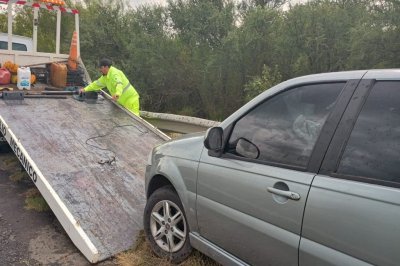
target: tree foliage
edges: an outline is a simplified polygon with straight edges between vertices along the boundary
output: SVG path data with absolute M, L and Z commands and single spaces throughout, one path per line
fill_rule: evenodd
M 104 56 L 112 58 L 116 66 L 124 71 L 141 95 L 142 108 L 146 110 L 191 115 L 221 120 L 259 93 L 283 80 L 306 74 L 356 69 L 400 67 L 400 2 L 396 0 L 310 0 L 303 4 L 291 5 L 290 1 L 278 0 L 169 0 L 166 6 L 142 6 L 133 10 L 122 0 L 87 0 L 76 6 L 80 11 L 81 55 L 93 79 L 99 75 L 96 65 L 98 59 Z M 39 39 L 39 48 L 46 51 L 54 51 L 55 17 L 52 13 L 41 12 Z M 32 14 L 28 7 L 18 11 L 15 17 L 14 31 L 21 35 L 29 35 L 32 30 Z M 73 19 L 67 20 L 62 30 L 66 44 L 63 49 L 67 51 L 73 28 Z M 0 13 L 0 31 L 6 30 L 7 19 L 5 14 Z
M 276 65 L 273 69 L 265 65 L 264 64 L 263 69 L 261 76 L 256 76 L 251 79 L 245 86 L 245 97 L 246 101 L 250 101 L 253 98 L 267 89 L 272 87 L 276 85 L 282 81 L 282 77 Z

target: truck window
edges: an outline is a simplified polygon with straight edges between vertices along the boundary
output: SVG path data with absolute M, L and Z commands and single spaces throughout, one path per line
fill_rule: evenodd
M 400 170 L 399 163 L 400 145 L 399 141 L 400 135 L 400 81 L 382 81 L 376 83 L 372 90 L 358 117 L 340 162 L 337 173 L 343 175 L 360 177 L 368 179 L 374 179 L 389 185 L 395 183 L 400 183 Z
M 24 44 L 18 43 L 14 43 L 13 41 L 12 46 L 12 50 L 21 51 L 27 51 L 27 46 Z M 7 50 L 8 48 L 8 43 L 4 41 L 0 41 L 0 49 Z

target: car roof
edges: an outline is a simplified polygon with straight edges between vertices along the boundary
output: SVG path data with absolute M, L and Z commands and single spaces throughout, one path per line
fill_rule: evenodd
M 221 123 L 221 126 L 224 127 L 228 125 L 235 120 L 238 114 L 242 114 L 250 109 L 255 105 L 262 101 L 268 97 L 275 94 L 280 91 L 289 88 L 293 86 L 298 86 L 304 84 L 316 83 L 321 82 L 345 82 L 352 79 L 366 79 L 389 80 L 400 80 L 400 69 L 378 69 L 376 70 L 356 70 L 350 71 L 334 72 L 315 74 L 298 77 L 285 81 L 265 91 L 259 95 L 243 106 L 233 114 L 226 119 Z
M 377 69 L 373 70 L 370 70 L 365 74 L 363 78 L 366 79 L 386 80 L 400 80 L 400 69 Z
M 400 80 L 400 69 L 375 69 L 371 70 L 356 70 L 350 71 L 334 72 L 315 74 L 298 77 L 285 81 L 265 91 L 255 98 L 263 98 L 268 97 L 269 94 L 274 94 L 279 91 L 296 85 L 297 86 L 304 84 L 323 82 L 336 82 L 345 81 L 353 79 L 366 79 L 389 80 Z
M 315 74 L 303 76 L 291 79 L 281 83 L 276 86 L 271 88 L 272 89 L 276 90 L 275 87 L 281 88 L 282 87 L 286 88 L 294 85 L 298 85 L 303 83 L 326 82 L 333 81 L 331 82 L 340 81 L 346 81 L 350 79 L 367 79 L 388 80 L 392 79 L 396 80 L 400 80 L 400 69 L 372 69 L 370 70 L 356 70 L 350 71 L 334 72 Z

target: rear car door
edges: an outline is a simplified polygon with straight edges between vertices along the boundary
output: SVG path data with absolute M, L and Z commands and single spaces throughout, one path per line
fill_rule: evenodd
M 323 162 L 320 173 L 314 179 L 305 210 L 299 259 L 299 265 L 399 265 L 400 255 L 400 145 L 400 73 L 388 79 L 368 79 L 361 82 L 354 95 L 349 106 L 343 116 Z
M 329 116 L 334 109 L 339 107 L 336 103 L 350 96 L 345 93 L 340 94 L 345 86 L 348 90 L 355 87 L 356 82 L 352 81 L 346 86 L 346 82 L 336 82 L 308 84 L 290 88 L 267 99 L 242 116 L 227 129 L 228 138 L 223 156 L 219 157 L 210 156 L 205 149 L 201 157 L 198 172 L 197 197 L 197 216 L 200 235 L 204 238 L 245 262 L 254 265 L 298 265 L 298 251 L 303 213 L 309 189 L 315 173 L 309 170 L 315 144 L 322 132 L 331 131 L 332 127 L 328 126 Z M 256 146 L 259 151 L 259 156 L 253 156 L 252 151 L 238 153 L 235 147 L 242 138 Z

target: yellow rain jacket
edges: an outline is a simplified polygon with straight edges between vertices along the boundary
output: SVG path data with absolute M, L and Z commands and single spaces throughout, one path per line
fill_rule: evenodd
M 102 76 L 97 80 L 93 82 L 83 89 L 86 91 L 98 91 L 105 87 L 109 90 L 111 96 L 117 95 L 119 97 L 117 102 L 124 107 L 132 112 L 139 117 L 139 95 L 126 77 L 123 72 L 116 68 L 111 66 L 107 74 Z

